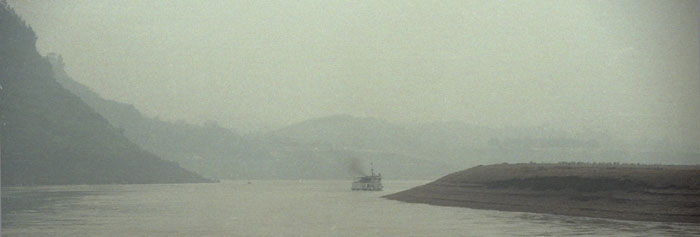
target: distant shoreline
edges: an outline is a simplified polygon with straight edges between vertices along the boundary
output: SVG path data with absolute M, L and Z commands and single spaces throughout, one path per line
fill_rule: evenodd
M 700 223 L 700 166 L 642 165 L 594 164 L 568 163 L 566 164 L 503 164 L 475 167 L 448 175 L 433 182 L 404 191 L 384 196 L 384 198 L 412 203 L 421 203 L 433 205 L 464 207 L 478 209 L 540 213 L 644 221 Z

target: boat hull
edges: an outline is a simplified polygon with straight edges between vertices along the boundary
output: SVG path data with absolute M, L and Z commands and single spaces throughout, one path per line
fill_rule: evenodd
M 357 191 L 382 191 L 383 189 L 383 187 L 381 183 L 369 183 L 357 182 L 353 182 L 352 187 L 351 189 Z

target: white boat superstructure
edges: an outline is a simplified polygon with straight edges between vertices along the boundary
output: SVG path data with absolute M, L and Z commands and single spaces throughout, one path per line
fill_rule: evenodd
M 382 191 L 384 186 L 380 183 L 382 178 L 380 173 L 379 173 L 375 175 L 373 168 L 371 170 L 371 174 L 367 176 L 359 177 L 352 183 L 352 190 L 371 191 Z

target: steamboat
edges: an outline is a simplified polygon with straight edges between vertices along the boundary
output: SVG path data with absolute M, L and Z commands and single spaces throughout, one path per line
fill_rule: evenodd
M 352 190 L 367 191 L 381 191 L 383 190 L 383 186 L 381 183 L 381 173 L 377 173 L 375 176 L 374 170 L 375 169 L 371 168 L 371 173 L 367 176 L 357 177 L 353 183 L 352 184 Z

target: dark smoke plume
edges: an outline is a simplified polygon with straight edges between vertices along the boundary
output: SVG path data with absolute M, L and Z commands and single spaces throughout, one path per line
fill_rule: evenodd
M 362 160 L 356 157 L 349 157 L 345 159 L 345 165 L 349 173 L 355 176 L 367 176 L 366 170 L 363 164 Z

